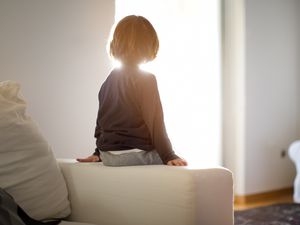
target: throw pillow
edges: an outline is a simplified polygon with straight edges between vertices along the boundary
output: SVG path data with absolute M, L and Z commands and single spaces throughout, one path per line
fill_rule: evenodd
M 66 185 L 49 145 L 40 132 L 36 124 L 26 113 L 26 103 L 24 99 L 20 94 L 20 85 L 12 81 L 4 81 L 0 83 L 0 187 L 7 191 L 24 210 L 30 216 L 37 220 L 57 218 L 64 218 L 70 214 L 70 207 Z

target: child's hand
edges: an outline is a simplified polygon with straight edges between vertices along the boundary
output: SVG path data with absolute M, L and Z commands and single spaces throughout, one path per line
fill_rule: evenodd
M 188 164 L 184 159 L 178 158 L 177 159 L 171 160 L 167 162 L 167 165 L 172 166 L 187 166 Z
M 86 158 L 77 158 L 76 160 L 79 162 L 101 162 L 101 158 L 99 156 L 95 155 L 92 155 Z

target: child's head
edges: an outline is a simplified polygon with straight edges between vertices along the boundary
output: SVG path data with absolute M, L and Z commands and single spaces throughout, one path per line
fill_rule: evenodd
M 114 31 L 112 39 L 110 43 L 110 54 L 116 59 L 120 61 L 124 64 L 131 64 L 135 65 L 153 60 L 156 56 L 158 51 L 159 45 L 159 41 L 155 30 L 151 23 L 145 18 L 141 16 L 130 15 L 122 19 L 117 25 Z

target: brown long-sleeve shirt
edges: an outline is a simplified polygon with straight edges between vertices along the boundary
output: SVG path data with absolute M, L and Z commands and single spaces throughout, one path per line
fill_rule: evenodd
M 147 72 L 142 71 L 136 67 L 125 66 L 120 69 L 114 69 L 103 84 L 99 93 L 99 108 L 95 133 L 96 143 L 97 147 L 96 152 L 100 151 L 116 151 L 132 149 L 136 148 L 147 151 L 156 150 L 165 164 L 169 161 L 178 157 L 173 150 L 165 128 L 163 112 L 155 76 Z

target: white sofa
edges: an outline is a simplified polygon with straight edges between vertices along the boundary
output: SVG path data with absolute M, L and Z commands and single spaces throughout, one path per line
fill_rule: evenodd
M 51 218 L 63 218 L 69 215 L 68 221 L 63 221 L 60 225 L 78 225 L 82 222 L 99 225 L 233 225 L 233 184 L 231 172 L 223 168 L 197 169 L 185 167 L 153 166 L 111 167 L 106 167 L 99 163 L 78 163 L 73 160 L 59 160 L 58 163 L 62 173 L 60 172 L 50 146 L 39 130 L 37 125 L 26 112 L 27 104 L 20 92 L 20 85 L 13 81 L 2 81 L 0 85 L 0 157 L 0 187 L 9 193 L 22 208 L 32 217 L 38 220 L 43 220 Z
M 299 203 L 300 203 L 300 140 L 299 140 L 292 143 L 289 148 L 289 155 L 292 160 L 295 164 L 297 172 L 296 179 L 295 177 L 294 184 L 294 202 Z
M 78 222 L 100 225 L 233 225 L 233 184 L 232 175 L 230 171 L 224 168 L 211 168 L 195 169 L 187 167 L 171 167 L 162 165 L 148 166 L 120 167 L 107 167 L 102 165 L 102 163 L 78 163 L 73 160 L 60 159 L 58 162 L 66 182 L 72 211 L 68 221 L 76 221 L 74 225 Z M 69 225 L 74 223 L 68 222 L 62 222 L 61 225 Z
M 153 166 L 111 167 L 106 167 L 99 163 L 78 163 L 73 160 L 59 160 L 58 163 L 62 173 L 60 172 L 50 146 L 39 130 L 37 125 L 26 112 L 27 106 L 26 102 L 20 93 L 20 85 L 13 81 L 2 81 L 0 85 L 0 160 L 0 187 L 9 193 L 22 208 L 32 217 L 38 220 L 45 220 L 51 218 L 63 218 L 71 214 L 67 221 L 63 221 L 60 225 L 77 225 L 81 222 L 99 225 L 233 225 L 233 184 L 231 172 L 223 168 L 197 169 L 185 167 Z

